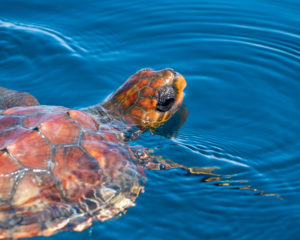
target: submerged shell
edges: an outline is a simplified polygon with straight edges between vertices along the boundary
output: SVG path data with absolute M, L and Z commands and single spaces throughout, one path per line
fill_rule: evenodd
M 128 207 L 132 206 L 142 187 L 141 182 L 142 176 L 134 163 L 134 156 L 128 146 L 122 142 L 122 134 L 108 125 L 98 125 L 92 117 L 84 112 L 61 107 L 41 106 L 11 108 L 0 113 L 0 238 L 20 238 L 41 235 L 49 235 L 62 230 L 70 230 L 81 231 L 92 224 L 93 220 L 107 220 Z

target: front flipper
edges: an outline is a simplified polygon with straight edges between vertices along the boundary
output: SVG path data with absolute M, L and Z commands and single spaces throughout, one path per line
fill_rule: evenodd
M 33 96 L 30 94 L 26 92 L 22 92 L 11 90 L 1 87 L 0 88 L 0 109 L 4 110 L 12 107 L 21 106 L 28 106 L 39 105 L 39 103 L 37 99 Z
M 212 172 L 219 167 L 189 167 L 179 164 L 168 159 L 165 159 L 159 156 L 153 156 L 151 150 L 144 151 L 145 155 L 139 157 L 143 165 L 147 169 L 156 170 L 181 169 L 187 170 L 188 174 L 197 175 L 206 175 L 206 177 L 201 181 L 206 182 L 211 182 L 215 184 L 213 185 L 220 186 L 225 186 L 229 187 L 233 189 L 244 190 L 248 190 L 254 192 L 256 194 L 270 197 L 274 197 L 278 199 L 281 199 L 280 195 L 275 193 L 267 193 L 252 186 L 248 184 L 248 180 L 241 180 L 237 182 L 229 180 L 234 176 L 223 176 Z
M 160 156 L 156 156 L 153 154 L 153 150 L 145 148 L 138 146 L 134 146 L 130 148 L 138 162 L 137 163 L 141 165 L 146 169 L 155 170 L 181 169 L 182 169 L 186 170 L 189 174 L 204 175 L 209 175 L 212 177 L 219 177 L 221 176 L 212 172 L 213 171 L 219 167 L 188 167 L 177 163 L 169 159 L 164 159 L 164 158 Z
M 153 170 L 160 170 L 177 169 L 181 169 L 188 170 L 186 171 L 190 174 L 203 175 L 208 175 L 217 177 L 221 175 L 219 175 L 212 172 L 216 169 L 218 169 L 218 167 L 189 167 L 179 164 L 168 159 L 164 159 L 161 157 L 154 157 L 149 161 L 145 161 L 144 164 L 145 168 Z

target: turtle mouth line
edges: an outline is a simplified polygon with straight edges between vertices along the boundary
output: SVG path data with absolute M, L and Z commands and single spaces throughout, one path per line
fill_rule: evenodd
M 185 79 L 181 74 L 174 71 L 174 76 L 173 89 L 174 89 L 176 93 L 176 97 L 174 103 L 173 102 L 173 107 L 172 114 L 173 114 L 181 107 L 184 97 L 184 90 L 187 84 Z
M 186 81 L 182 75 L 176 72 L 175 73 L 174 78 L 174 82 L 173 87 L 176 92 L 176 100 L 181 99 L 183 100 L 184 94 L 184 90 L 187 84 Z M 181 104 L 180 102 L 179 104 Z

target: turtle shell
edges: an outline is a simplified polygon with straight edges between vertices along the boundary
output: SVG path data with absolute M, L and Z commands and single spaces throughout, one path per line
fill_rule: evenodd
M 62 107 L 42 106 L 28 106 L 24 107 L 16 107 L 0 112 L 0 238 L 22 238 L 43 235 L 47 236 L 62 230 L 70 230 L 81 231 L 91 225 L 93 220 L 106 220 L 121 212 L 126 208 L 132 206 L 142 187 L 141 182 L 142 174 L 134 162 L 134 155 L 127 144 L 122 142 L 123 135 L 108 125 L 98 125 L 91 115 L 81 111 Z

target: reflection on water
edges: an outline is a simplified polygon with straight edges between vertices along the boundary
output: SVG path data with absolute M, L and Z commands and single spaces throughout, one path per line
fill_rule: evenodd
M 169 138 L 175 137 L 176 139 L 176 136 L 185 122 L 188 116 L 188 108 L 186 105 L 182 105 L 178 111 L 173 115 L 171 119 L 170 119 L 163 125 L 156 129 L 155 128 L 154 134 L 156 134 Z
M 145 193 L 139 196 L 134 207 L 119 219 L 95 224 L 90 230 L 79 233 L 62 233 L 49 238 L 104 239 L 163 239 L 167 236 L 174 239 L 296 239 L 299 234 L 300 211 L 299 206 L 299 145 L 298 137 L 300 133 L 299 62 L 300 58 L 299 5 L 295 0 L 281 2 L 259 1 L 168 1 L 116 1 L 112 2 L 86 1 L 54 1 L 46 3 L 34 0 L 22 1 L 0 0 L 0 86 L 30 92 L 43 104 L 60 105 L 77 108 L 93 105 L 101 101 L 124 82 L 130 74 L 141 68 L 148 67 L 159 69 L 170 67 L 183 74 L 187 81 L 185 101 L 188 111 L 183 109 L 166 125 L 152 133 L 146 133 L 132 144 L 138 144 L 155 150 L 155 154 L 187 166 L 204 167 L 218 167 L 213 172 L 216 176 L 186 174 L 184 170 L 146 171 L 147 179 Z

